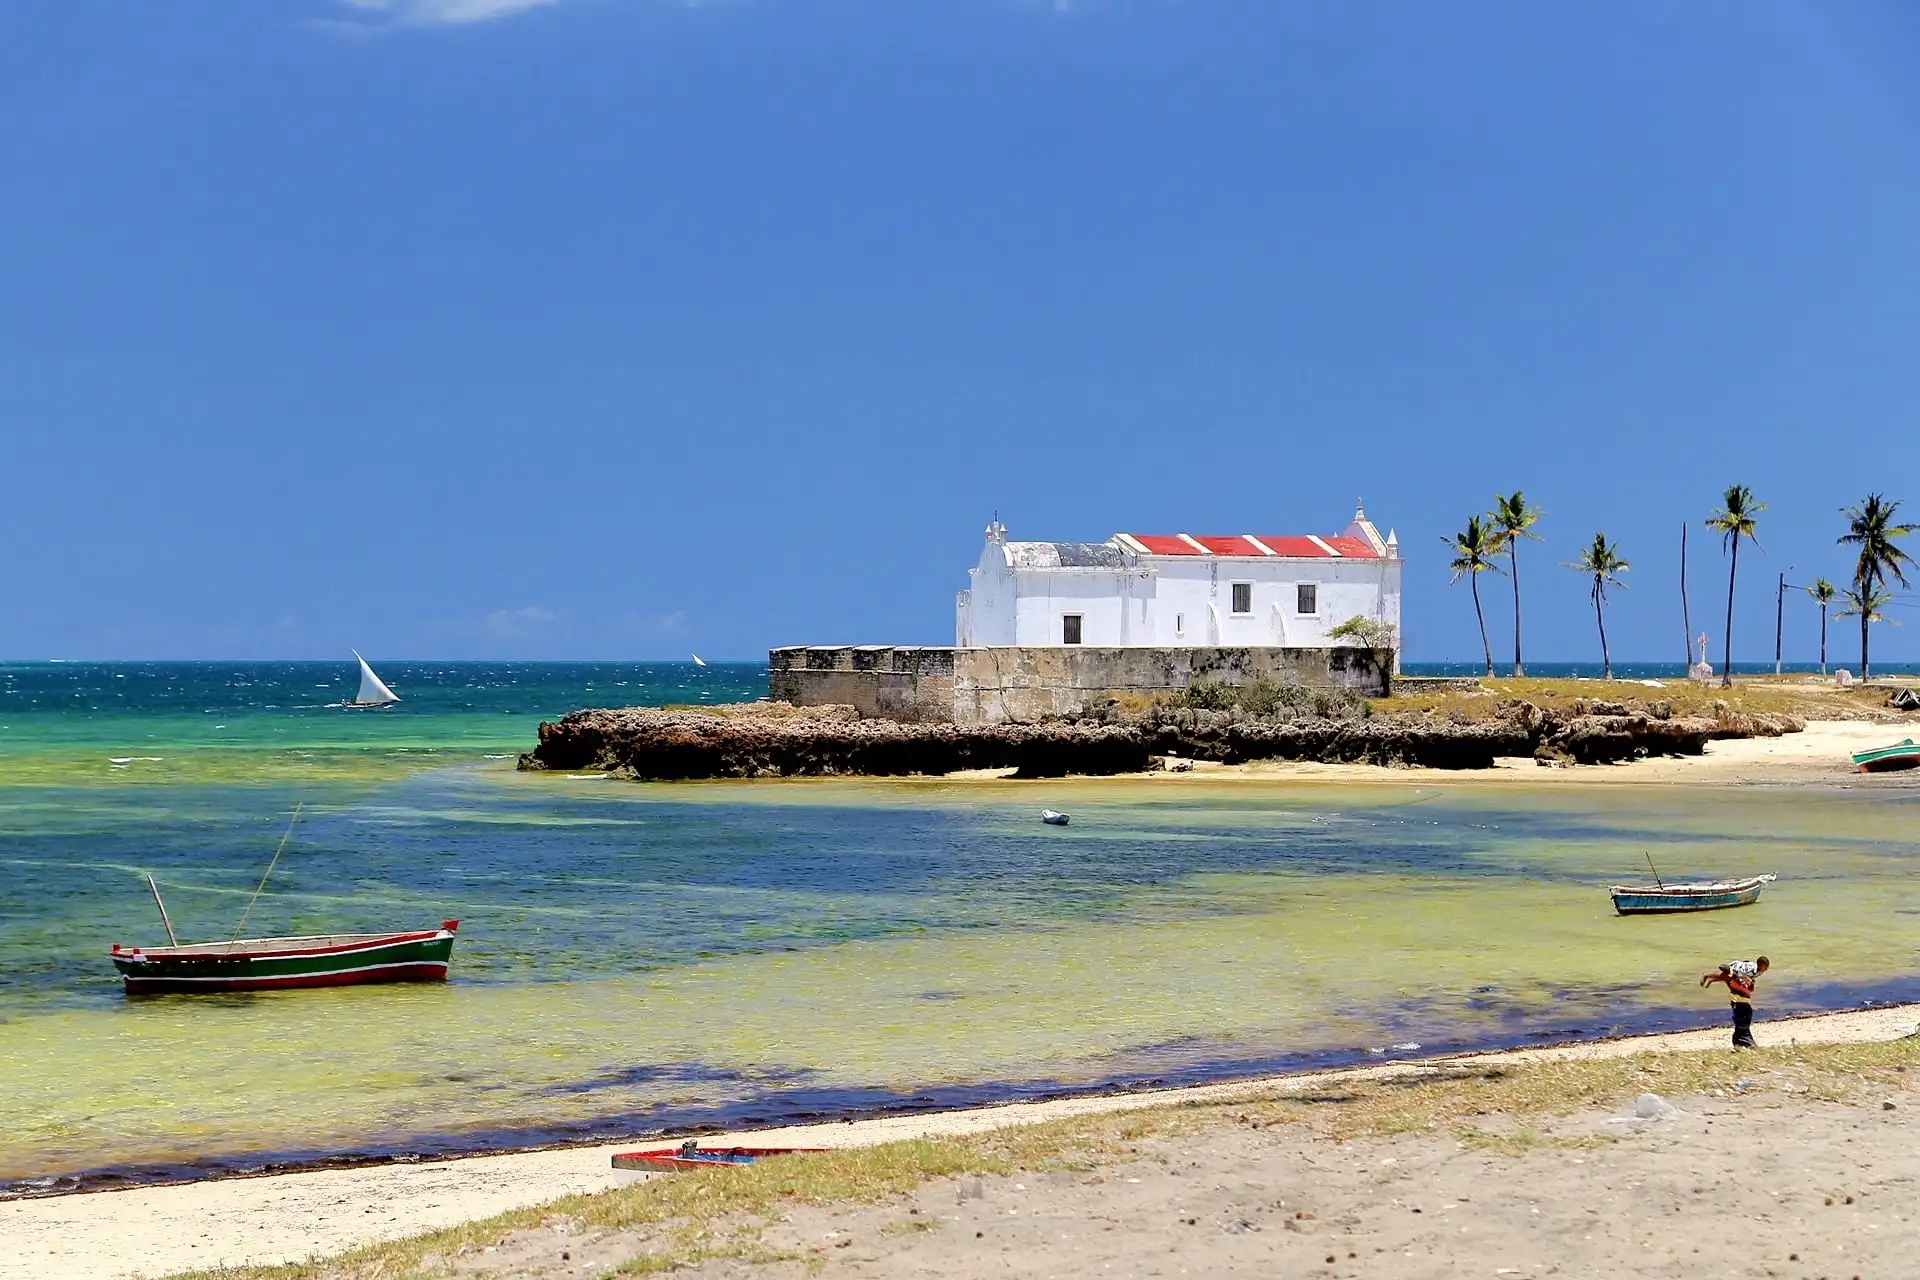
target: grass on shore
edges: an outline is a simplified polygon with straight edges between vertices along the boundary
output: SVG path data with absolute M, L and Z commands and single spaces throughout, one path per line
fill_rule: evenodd
M 1777 1091 L 1820 1102 L 1848 1102 L 1920 1085 L 1920 1036 L 1887 1043 L 1768 1048 L 1732 1057 L 1727 1051 L 1649 1052 L 1618 1058 L 1424 1067 L 1349 1076 L 1303 1093 L 1277 1082 L 1272 1094 L 1228 1103 L 1172 1104 L 1003 1129 L 972 1137 L 910 1140 L 721 1169 L 684 1172 L 601 1193 L 582 1195 L 308 1263 L 191 1272 L 173 1280 L 394 1280 L 471 1271 L 475 1254 L 520 1232 L 558 1226 L 577 1237 L 621 1232 L 635 1240 L 635 1255 L 608 1275 L 647 1274 L 719 1257 L 756 1262 L 788 1258 L 762 1243 L 758 1231 L 795 1204 L 874 1204 L 894 1199 L 935 1178 L 1088 1168 L 1140 1159 L 1142 1143 L 1239 1125 L 1300 1125 L 1332 1142 L 1402 1135 L 1452 1137 L 1474 1148 L 1517 1156 L 1540 1146 L 1591 1145 L 1606 1138 L 1554 1139 L 1537 1129 L 1539 1121 L 1616 1106 L 1644 1091 L 1676 1099 L 1711 1093 Z
M 1570 712 L 1575 699 L 1647 704 L 1665 700 L 1675 716 L 1713 716 L 1720 701 L 1736 712 L 1782 714 L 1807 719 L 1900 719 L 1888 706 L 1889 691 L 1885 686 L 1854 684 L 1843 689 L 1830 683 L 1810 683 L 1804 675 L 1739 677 L 1731 689 L 1679 679 L 1664 680 L 1657 689 L 1636 680 L 1492 677 L 1479 679 L 1472 688 L 1402 685 L 1388 698 L 1371 700 L 1375 714 L 1439 714 L 1471 721 L 1497 718 L 1502 700 L 1520 699 L 1549 710 Z

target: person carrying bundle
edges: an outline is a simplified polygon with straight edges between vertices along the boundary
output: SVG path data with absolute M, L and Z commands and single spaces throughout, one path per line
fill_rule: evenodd
M 1759 976 L 1770 968 L 1768 956 L 1761 955 L 1752 961 L 1734 960 L 1722 964 L 1717 971 L 1702 975 L 1700 984 L 1703 988 L 1718 983 L 1725 983 L 1730 996 L 1733 1025 L 1732 1045 L 1737 1048 L 1755 1048 L 1756 1044 L 1752 1036 L 1753 998 Z

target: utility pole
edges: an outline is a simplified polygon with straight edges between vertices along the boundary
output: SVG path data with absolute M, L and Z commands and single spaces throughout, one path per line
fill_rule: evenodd
M 1776 637 L 1775 674 L 1778 678 L 1782 673 L 1782 645 L 1784 592 L 1787 587 L 1785 580 L 1785 573 L 1781 572 L 1778 576 L 1776 595 Z M 1789 565 L 1788 570 L 1792 570 L 1795 566 Z
M 1784 571 L 1778 577 L 1776 596 L 1776 632 L 1775 677 L 1782 675 L 1782 644 L 1784 588 L 1785 590 Z
M 1683 520 L 1680 550 L 1680 592 L 1682 600 L 1683 618 L 1683 670 L 1690 670 L 1692 665 L 1692 648 L 1693 644 L 1687 595 L 1687 524 Z

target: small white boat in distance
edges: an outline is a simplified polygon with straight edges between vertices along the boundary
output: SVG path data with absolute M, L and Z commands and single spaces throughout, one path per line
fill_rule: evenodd
M 694 652 L 691 656 L 695 665 L 699 667 L 705 667 L 709 664 L 698 654 Z
M 1048 809 L 1043 809 L 1040 816 L 1043 823 L 1050 825 L 1063 826 L 1068 825 L 1070 819 L 1068 814 Z
M 361 679 L 359 689 L 355 697 L 342 704 L 347 707 L 364 709 L 387 707 L 399 702 L 400 698 L 382 681 L 362 656 L 356 651 L 352 651 L 359 665 Z

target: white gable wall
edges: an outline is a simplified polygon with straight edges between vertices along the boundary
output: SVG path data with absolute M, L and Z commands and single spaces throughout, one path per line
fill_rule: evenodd
M 989 536 L 978 565 L 970 571 L 970 588 L 958 594 L 956 643 L 959 647 L 1004 646 L 1018 644 L 1015 621 L 1016 581 L 1007 565 L 1002 543 Z
M 979 562 L 970 573 L 970 587 L 956 598 L 956 643 L 962 647 L 1063 644 L 1065 616 L 1080 615 L 1082 645 L 1119 646 L 1152 643 L 1141 638 L 1154 581 L 1151 573 L 1117 563 L 1122 557 L 1103 545 L 1097 548 L 1117 562 L 1111 566 L 1064 565 L 1045 562 L 1058 559 L 1053 544 L 1007 543 L 998 525 L 991 527 Z

